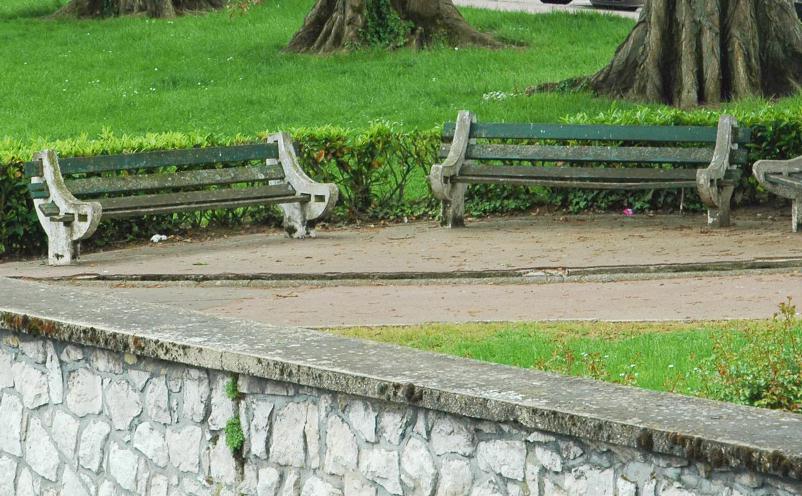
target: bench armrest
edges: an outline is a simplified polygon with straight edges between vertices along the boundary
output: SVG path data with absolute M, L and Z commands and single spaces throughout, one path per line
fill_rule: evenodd
M 795 199 L 802 196 L 802 187 L 798 188 L 794 188 L 785 184 L 778 184 L 770 181 L 767 176 L 770 175 L 777 175 L 802 174 L 802 156 L 787 160 L 761 160 L 756 162 L 753 166 L 753 175 L 763 187 L 775 194 L 786 198 Z
M 290 184 L 298 195 L 309 195 L 311 200 L 300 205 L 304 212 L 305 221 L 312 222 L 325 218 L 334 208 L 338 199 L 339 193 L 338 187 L 332 183 L 319 183 L 310 178 L 303 170 L 299 164 L 296 153 L 293 146 L 291 136 L 287 133 L 283 132 L 269 136 L 268 143 L 277 143 L 279 151 L 279 160 L 284 172 L 284 181 Z
M 449 201 L 452 199 L 448 178 L 458 175 L 460 169 L 465 159 L 466 150 L 470 140 L 470 132 L 471 124 L 475 121 L 475 117 L 470 111 L 461 111 L 458 116 L 453 139 L 451 145 L 447 158 L 443 162 L 432 165 L 428 179 L 434 196 L 441 201 Z
M 32 177 L 32 183 L 46 183 L 49 193 L 49 198 L 43 199 L 34 199 L 35 210 L 41 224 L 50 237 L 49 227 L 54 223 L 64 223 L 64 219 L 69 219 L 69 241 L 78 241 L 90 237 L 96 230 L 101 218 L 102 208 L 98 202 L 86 202 L 76 199 L 65 185 L 58 161 L 57 153 L 53 150 L 45 150 L 34 155 L 33 161 L 41 164 L 39 174 Z M 58 213 L 54 215 L 48 211 L 52 210 L 55 214 L 54 206 L 58 208 Z
M 697 188 L 701 198 L 705 205 L 712 208 L 721 208 L 722 199 L 720 195 L 720 182 L 724 180 L 727 172 L 732 168 L 730 162 L 730 152 L 738 147 L 732 138 L 738 125 L 737 120 L 731 115 L 722 115 L 719 121 L 716 144 L 712 161 L 708 167 L 697 171 Z

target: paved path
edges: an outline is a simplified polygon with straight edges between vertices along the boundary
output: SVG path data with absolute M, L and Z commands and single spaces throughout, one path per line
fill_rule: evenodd
M 143 301 L 173 305 L 219 316 L 242 318 L 274 324 L 309 327 L 394 325 L 436 322 L 566 320 L 649 320 L 724 320 L 736 318 L 770 318 L 777 310 L 778 304 L 789 297 L 802 304 L 802 270 L 787 274 L 708 277 L 692 277 L 664 280 L 646 280 L 605 283 L 515 284 L 503 283 L 438 284 L 412 285 L 377 284 L 348 286 L 306 286 L 275 288 L 251 288 L 203 286 L 183 287 L 161 284 L 152 284 L 141 287 L 110 283 L 86 287 L 101 293 L 109 292 Z
M 586 12 L 594 12 L 615 15 L 637 19 L 640 11 L 635 12 L 624 10 L 608 9 L 596 8 L 591 5 L 589 0 L 574 0 L 568 5 L 545 4 L 537 0 L 455 0 L 455 5 L 459 6 L 508 11 L 517 11 L 533 13 L 545 13 L 553 11 Z
M 684 320 L 770 317 L 788 296 L 802 304 L 802 236 L 790 233 L 788 218 L 775 219 L 764 213 L 738 211 L 732 229 L 706 229 L 702 215 L 637 216 L 629 219 L 620 215 L 574 216 L 542 215 L 469 221 L 466 229 L 444 230 L 431 221 L 389 226 L 322 230 L 317 239 L 289 240 L 276 231 L 197 241 L 176 241 L 86 255 L 81 265 L 70 267 L 47 267 L 39 261 L 0 264 L 0 276 L 47 279 L 68 278 L 59 284 L 80 284 L 101 293 L 112 292 L 145 301 L 165 303 L 222 316 L 301 326 L 408 324 L 427 322 L 502 321 L 572 319 L 621 320 Z M 775 272 L 708 273 L 704 276 L 688 273 L 663 274 L 663 264 L 695 264 L 687 270 L 699 270 L 699 264 L 760 264 L 782 262 L 787 267 Z M 542 284 L 544 277 L 529 277 L 544 272 L 551 274 L 599 273 L 618 282 L 566 282 Z M 462 271 L 508 271 L 521 268 L 526 277 L 452 280 L 446 278 Z M 311 279 L 350 274 L 348 279 L 323 282 L 301 281 L 275 281 L 286 277 Z M 629 280 L 616 274 L 639 271 L 643 279 Z M 372 273 L 384 273 L 383 281 L 358 278 Z M 191 282 L 201 275 L 208 280 L 202 283 Z M 417 272 L 415 280 L 406 273 Z
M 46 278 L 94 274 L 105 276 L 155 274 L 176 276 L 237 274 L 246 276 L 256 274 L 383 272 L 432 272 L 509 270 L 513 269 L 552 270 L 598 267 L 641 266 L 647 270 L 656 264 L 742 262 L 802 257 L 802 236 L 790 232 L 790 218 L 767 220 L 766 214 L 738 211 L 734 227 L 726 229 L 707 229 L 702 214 L 623 217 L 616 214 L 571 216 L 543 215 L 470 221 L 465 229 L 444 230 L 431 221 L 388 226 L 323 230 L 316 239 L 288 240 L 278 231 L 214 239 L 207 241 L 172 241 L 120 250 L 85 254 L 80 265 L 68 267 L 47 267 L 41 260 L 0 264 L 0 276 Z

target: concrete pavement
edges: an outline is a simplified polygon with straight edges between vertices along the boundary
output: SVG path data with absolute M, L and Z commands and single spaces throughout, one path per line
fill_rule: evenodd
M 634 11 L 611 9 L 596 8 L 592 6 L 589 0 L 574 0 L 568 5 L 547 4 L 543 3 L 538 0 L 454 0 L 456 6 L 479 8 L 494 10 L 526 12 L 536 14 L 556 11 L 579 12 L 594 12 L 620 16 L 635 19 L 639 17 L 639 11 Z

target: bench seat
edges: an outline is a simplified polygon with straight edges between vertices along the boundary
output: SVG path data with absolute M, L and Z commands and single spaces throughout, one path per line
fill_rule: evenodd
M 753 174 L 760 184 L 767 190 L 779 196 L 790 199 L 792 203 L 792 232 L 799 232 L 800 224 L 802 224 L 802 156 L 793 159 L 784 161 L 778 160 L 761 160 L 756 162 L 753 167 Z
M 626 126 L 477 123 L 473 113 L 462 111 L 455 124 L 444 125 L 440 157 L 442 161 L 432 167 L 429 178 L 433 193 L 442 203 L 442 224 L 449 227 L 463 226 L 464 194 L 468 184 L 489 184 L 608 190 L 643 190 L 696 188 L 708 209 L 708 223 L 723 226 L 729 224 L 729 205 L 734 186 L 741 176 L 741 169 L 748 161 L 746 146 L 751 138 L 749 129 L 739 128 L 734 118 L 723 115 L 718 127 L 678 126 Z
M 300 238 L 310 235 L 315 224 L 332 210 L 338 196 L 336 185 L 313 182 L 300 168 L 289 135 L 280 132 L 261 144 L 162 151 L 59 159 L 55 151 L 47 150 L 36 154 L 33 161 L 25 164 L 25 173 L 31 180 L 29 188 L 40 222 L 48 235 L 49 254 L 48 261 L 51 265 L 66 265 L 74 262 L 79 253 L 79 243 L 93 234 L 100 220 L 216 209 L 233 209 L 252 206 L 278 204 L 284 212 L 284 228 L 291 237 Z

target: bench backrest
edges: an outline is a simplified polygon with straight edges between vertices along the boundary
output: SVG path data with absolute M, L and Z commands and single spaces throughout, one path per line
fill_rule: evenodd
M 142 192 L 203 190 L 213 186 L 244 188 L 262 186 L 269 181 L 284 179 L 284 171 L 279 163 L 268 165 L 265 160 L 279 158 L 278 144 L 274 143 L 259 144 L 224 147 L 214 147 L 77 158 L 59 158 L 59 165 L 67 187 L 74 196 L 83 199 L 133 194 Z M 48 198 L 47 184 L 43 183 L 31 183 L 29 188 L 33 198 Z M 24 168 L 26 177 L 42 176 L 41 162 L 27 162 Z
M 523 161 L 542 162 L 585 162 L 694 165 L 709 164 L 712 159 L 717 137 L 717 128 L 696 126 L 633 126 L 473 123 L 470 130 L 471 143 L 467 149 L 465 158 L 471 160 Z M 440 152 L 441 159 L 447 156 L 455 130 L 455 124 L 451 122 L 444 125 L 442 146 Z M 730 154 L 730 163 L 734 165 L 745 165 L 748 160 L 746 147 L 740 146 Z M 736 128 L 734 132 L 734 142 L 743 146 L 750 142 L 751 133 L 749 128 Z

